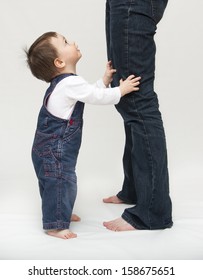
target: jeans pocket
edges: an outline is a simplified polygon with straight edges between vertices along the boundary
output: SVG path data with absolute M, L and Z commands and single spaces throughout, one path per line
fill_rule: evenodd
M 45 174 L 45 177 L 48 177 L 61 178 L 62 174 L 62 165 L 61 160 L 57 159 L 55 154 L 53 153 L 53 149 L 50 147 L 44 151 L 43 160 L 43 166 Z
M 160 21 L 163 16 L 164 12 L 168 2 L 168 0 L 151 0 L 152 10 L 152 15 L 157 25 L 159 21 Z
M 40 131 L 36 131 L 35 137 L 33 145 L 32 152 L 33 163 L 38 172 L 41 170 L 44 170 L 44 176 L 47 177 L 61 177 L 61 159 L 60 161 L 61 153 L 61 149 L 59 149 L 58 140 L 58 136 L 54 134 L 47 134 Z
M 53 145 L 54 141 L 56 140 L 58 136 L 54 134 L 47 134 L 37 130 L 35 134 L 34 143 L 33 141 L 33 146 L 32 148 L 35 153 L 39 155 L 37 156 L 43 156 L 44 151 L 46 154 L 46 148 L 47 148 Z

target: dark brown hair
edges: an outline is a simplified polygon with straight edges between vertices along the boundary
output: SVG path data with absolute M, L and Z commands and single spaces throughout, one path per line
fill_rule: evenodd
M 37 78 L 47 82 L 50 82 L 53 77 L 57 74 L 57 70 L 54 64 L 54 61 L 57 57 L 57 51 L 51 43 L 50 41 L 51 37 L 57 37 L 57 33 L 55 32 L 47 32 L 42 35 L 31 45 L 29 49 L 25 51 L 27 58 L 27 63 L 33 75 Z

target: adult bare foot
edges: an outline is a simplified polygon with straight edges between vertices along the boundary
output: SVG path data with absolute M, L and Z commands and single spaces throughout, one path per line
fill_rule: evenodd
M 103 201 L 105 203 L 107 203 L 120 204 L 125 202 L 123 201 L 116 196 L 111 196 L 107 198 L 104 198 Z
M 78 215 L 74 214 L 72 214 L 71 217 L 71 221 L 73 222 L 77 222 L 81 220 L 81 219 Z
M 135 230 L 135 228 L 128 223 L 122 218 L 120 218 L 122 217 L 118 218 L 114 220 L 108 222 L 104 222 L 103 225 L 108 229 L 114 231 L 126 231 Z
M 63 229 L 65 230 L 50 230 L 46 232 L 49 235 L 60 238 L 64 239 L 68 239 L 75 238 L 78 236 L 76 234 L 72 232 L 68 229 Z

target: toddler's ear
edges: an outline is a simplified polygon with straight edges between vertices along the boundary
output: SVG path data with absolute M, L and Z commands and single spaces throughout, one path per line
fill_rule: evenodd
M 58 68 L 63 68 L 65 66 L 65 62 L 58 58 L 57 57 L 54 61 L 54 65 Z

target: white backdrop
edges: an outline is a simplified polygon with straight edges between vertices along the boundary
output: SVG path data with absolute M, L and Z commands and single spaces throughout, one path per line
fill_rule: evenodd
M 77 42 L 83 55 L 78 65 L 78 73 L 90 82 L 94 82 L 103 75 L 106 63 L 105 25 L 105 0 L 60 0 L 56 1 L 44 0 L 2 0 L 0 23 L 1 28 L 0 77 L 0 95 L 1 142 L 0 149 L 1 154 L 0 175 L 0 234 L 1 238 L 0 259 L 39 258 L 72 258 L 62 254 L 48 256 L 45 252 L 40 255 L 32 248 L 26 251 L 26 241 L 32 234 L 32 230 L 39 230 L 39 236 L 43 235 L 43 243 L 50 239 L 41 232 L 41 216 L 40 201 L 36 179 L 31 161 L 30 152 L 36 125 L 37 116 L 47 84 L 33 77 L 26 65 L 23 48 L 30 45 L 38 36 L 47 31 L 56 31 Z M 193 239 L 190 249 L 172 253 L 165 258 L 203 258 L 203 247 L 193 241 L 203 237 L 203 189 L 203 119 L 202 115 L 203 97 L 202 75 L 203 25 L 202 18 L 203 2 L 199 0 L 190 1 L 186 0 L 170 0 L 164 16 L 158 27 L 156 38 L 157 47 L 156 66 L 156 91 L 159 97 L 160 107 L 164 121 L 167 139 L 168 149 L 170 180 L 173 205 L 174 229 L 176 224 L 180 225 L 189 219 L 190 223 L 185 225 L 181 234 L 189 234 Z M 85 105 L 83 140 L 78 161 L 77 171 L 78 179 L 78 195 L 74 211 L 81 216 L 83 229 L 78 227 L 75 231 L 79 231 L 83 237 L 91 233 L 94 237 L 99 239 L 98 231 L 103 218 L 107 220 L 118 217 L 125 207 L 121 206 L 108 206 L 101 203 L 103 197 L 117 193 L 120 189 L 123 177 L 121 160 L 123 152 L 124 140 L 124 133 L 122 119 L 113 106 L 99 106 Z M 92 253 L 82 253 L 80 258 L 100 258 L 93 250 Z M 153 258 L 157 255 L 142 253 L 141 258 Z M 122 258 L 122 256 L 110 254 L 110 258 Z M 140 258 L 131 252 L 129 258 Z M 91 225 L 87 232 L 82 230 Z M 37 237 L 34 244 L 39 246 Z M 22 240 L 21 251 L 18 246 Z M 161 252 L 157 257 L 162 258 Z M 191 232 L 192 228 L 198 231 Z M 128 258 L 127 253 L 123 257 Z

